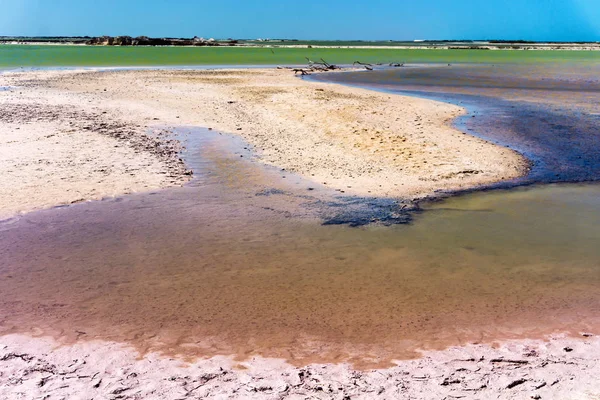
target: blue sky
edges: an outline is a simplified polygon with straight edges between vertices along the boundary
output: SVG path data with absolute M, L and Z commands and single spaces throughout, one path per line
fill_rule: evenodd
M 222 38 L 259 38 L 402 40 L 425 39 L 479 39 L 484 38 L 572 41 L 600 41 L 600 0 L 338 0 L 195 0 L 0 0 L 0 35 L 132 35 L 188 37 L 195 36 Z

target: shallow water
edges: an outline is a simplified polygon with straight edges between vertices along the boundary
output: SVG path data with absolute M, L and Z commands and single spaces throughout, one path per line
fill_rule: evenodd
M 97 338 L 129 342 L 139 349 L 191 356 L 234 354 L 242 358 L 255 354 L 286 358 L 295 363 L 350 360 L 360 366 L 387 365 L 390 359 L 415 356 L 414 350 L 514 337 L 535 337 L 555 331 L 597 331 L 600 303 L 600 185 L 553 185 L 471 194 L 424 206 L 411 225 L 351 227 L 322 225 L 327 218 L 354 201 L 298 178 L 257 163 L 241 140 L 200 130 L 188 130 L 189 149 L 186 157 L 195 169 L 197 179 L 185 187 L 32 213 L 0 223 L 0 328 L 2 332 L 31 331 L 70 339 Z

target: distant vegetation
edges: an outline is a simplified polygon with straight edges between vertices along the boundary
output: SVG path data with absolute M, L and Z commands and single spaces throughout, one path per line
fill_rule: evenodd
M 72 37 L 52 36 L 30 37 L 24 37 L 0 36 L 0 42 L 8 42 L 31 43 L 47 43 L 70 44 L 83 44 L 93 38 L 89 36 L 78 36 Z
M 539 48 L 566 49 L 574 47 L 582 47 L 600 49 L 599 42 L 579 42 L 575 43 L 553 42 L 538 42 L 522 40 L 423 40 L 405 41 L 383 40 L 377 41 L 355 40 L 309 40 L 287 39 L 219 39 L 195 37 L 191 38 L 173 38 L 169 37 L 155 38 L 144 36 L 135 37 L 127 36 L 106 36 L 92 37 L 88 36 L 68 37 L 18 37 L 0 36 L 0 43 L 14 43 L 33 44 L 37 43 L 102 45 L 107 46 L 194 46 L 198 47 L 213 46 L 259 46 L 278 47 L 283 46 L 328 47 L 383 47 L 416 48 L 489 49 L 535 49 Z
M 190 39 L 178 38 L 152 38 L 145 36 L 136 37 L 126 36 L 118 36 L 114 37 L 108 36 L 103 36 L 90 39 L 83 43 L 90 45 L 126 46 L 225 46 L 223 45 L 229 46 L 238 44 L 237 40 L 218 41 L 212 38 L 207 39 L 196 37 Z

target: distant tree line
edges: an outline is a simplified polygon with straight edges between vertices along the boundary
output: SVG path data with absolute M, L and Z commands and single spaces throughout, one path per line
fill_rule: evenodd
M 102 36 L 100 37 L 95 37 L 88 40 L 85 43 L 89 45 L 125 46 L 230 46 L 238 44 L 238 40 L 217 41 L 214 39 L 207 39 L 196 37 L 190 39 L 180 38 L 153 38 L 145 36 L 134 37 L 128 36 Z

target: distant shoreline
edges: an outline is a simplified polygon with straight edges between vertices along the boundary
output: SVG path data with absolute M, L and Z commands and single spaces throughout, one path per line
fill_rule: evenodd
M 236 48 L 290 48 L 323 49 L 369 49 L 392 50 L 480 50 L 503 51 L 596 51 L 600 51 L 600 45 L 588 46 L 560 45 L 562 46 L 550 45 L 541 45 L 513 48 L 489 46 L 468 47 L 446 46 L 335 46 L 313 45 L 243 45 L 225 46 L 221 47 Z M 33 42 L 8 42 L 0 41 L 0 45 L 19 45 L 42 46 L 67 46 L 90 47 L 175 47 L 194 48 L 199 46 L 166 45 L 160 46 L 100 46 L 77 43 L 63 43 Z
M 600 51 L 600 42 L 539 42 L 517 41 L 378 41 L 311 41 L 289 40 L 237 40 L 233 39 L 221 40 L 198 38 L 157 38 L 120 36 L 114 37 L 104 36 L 102 37 L 53 38 L 31 37 L 0 37 L 0 45 L 31 45 L 74 46 L 141 47 L 192 47 L 287 48 L 342 49 L 423 50 L 550 50 L 577 51 Z
M 290 48 L 323 49 L 370 49 L 393 50 L 480 50 L 511 51 L 525 51 L 529 50 L 536 51 L 552 50 L 559 51 L 600 51 L 600 45 L 584 47 L 580 46 L 572 46 L 568 45 L 562 46 L 548 45 L 531 47 L 531 46 L 515 48 L 503 48 L 492 46 L 465 47 L 449 46 L 351 46 L 335 46 L 313 45 L 236 45 L 226 47 L 233 48 Z M 91 47 L 180 47 L 193 48 L 199 46 L 168 45 L 156 46 L 100 46 L 77 43 L 59 43 L 37 42 L 6 42 L 0 41 L 0 45 L 19 45 L 42 46 L 68 46 Z

